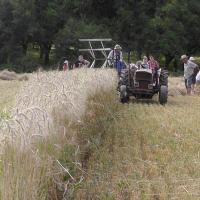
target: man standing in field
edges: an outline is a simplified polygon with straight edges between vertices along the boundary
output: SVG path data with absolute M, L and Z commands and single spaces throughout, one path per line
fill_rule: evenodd
M 197 64 L 196 64 L 191 61 L 187 59 L 189 58 L 185 55 L 182 55 L 181 58 L 181 60 L 184 64 L 184 74 L 185 84 L 188 96 L 189 95 L 191 95 L 192 91 L 193 79 L 194 69 L 197 68 Z
M 122 50 L 121 46 L 117 44 L 116 46 L 115 44 L 114 50 L 111 51 L 108 56 L 108 61 L 109 65 L 115 65 L 113 66 L 117 69 L 118 75 L 119 77 L 121 73 L 121 72 L 124 67 L 123 59 Z

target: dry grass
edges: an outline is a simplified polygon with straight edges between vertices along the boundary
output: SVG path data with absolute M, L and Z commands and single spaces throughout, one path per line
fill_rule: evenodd
M 182 77 L 178 77 L 174 78 L 170 78 L 169 81 L 169 96 L 173 96 L 186 95 L 186 91 L 185 87 L 184 78 Z
M 2 140 L 1 157 L 2 162 L 1 193 L 1 200 L 36 200 L 87 199 L 121 200 L 132 199 L 199 199 L 200 195 L 199 191 L 200 179 L 199 167 L 200 151 L 199 144 L 200 138 L 199 134 L 200 130 L 198 121 L 200 115 L 197 111 L 200 105 L 198 96 L 182 96 L 185 91 L 183 81 L 179 78 L 170 78 L 170 92 L 169 103 L 164 107 L 159 105 L 156 98 L 152 101 L 133 101 L 129 104 L 122 105 L 117 101 L 115 86 L 116 74 L 111 70 L 90 70 L 83 69 L 72 71 L 66 74 L 62 72 L 36 73 L 31 76 L 17 95 L 16 105 L 12 111 L 11 120 L 6 120 L 2 123 L 1 136 Z
M 198 96 L 178 96 L 169 98 L 169 103 L 164 107 L 159 105 L 156 99 L 153 101 L 137 101 L 133 100 L 130 104 L 121 105 L 116 103 L 116 99 L 110 91 L 103 94 L 96 95 L 95 98 L 91 98 L 88 108 L 95 118 L 86 117 L 85 122 L 80 130 L 80 134 L 85 133 L 86 137 L 90 139 L 88 143 L 89 144 L 90 156 L 87 161 L 88 175 L 85 183 L 76 195 L 75 199 L 103 199 L 107 200 L 142 199 L 147 200 L 152 199 L 188 199 L 200 199 L 199 184 L 200 186 L 200 175 L 199 171 L 200 163 L 200 149 L 199 145 L 200 137 L 200 129 L 199 122 L 200 114 L 198 111 L 200 105 Z
M 23 81 L 27 81 L 28 79 L 28 75 L 24 74 L 18 74 L 12 71 L 4 70 L 2 71 L 0 71 L 0 80 L 12 81 L 14 80 Z

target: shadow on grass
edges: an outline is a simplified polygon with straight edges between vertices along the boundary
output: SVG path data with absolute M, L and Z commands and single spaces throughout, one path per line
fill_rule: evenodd
M 159 102 L 157 100 L 153 99 L 138 99 L 134 98 L 130 100 L 130 103 L 144 104 L 158 104 L 159 106 Z
M 151 99 L 139 99 L 132 97 L 130 99 L 128 103 L 124 103 L 124 105 L 129 104 L 129 105 L 132 104 L 140 104 L 155 105 L 159 105 L 157 106 L 162 105 L 159 102 L 158 96 L 155 96 Z M 168 102 L 164 105 L 162 106 L 182 106 L 184 103 L 185 105 L 185 103 L 184 99 L 182 100 L 180 99 L 180 95 L 179 98 L 173 97 L 168 97 Z M 184 98 L 186 97 L 182 97 Z

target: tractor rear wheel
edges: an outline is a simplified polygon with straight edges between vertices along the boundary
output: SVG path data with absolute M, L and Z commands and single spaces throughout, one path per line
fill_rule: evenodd
M 128 79 L 129 81 L 129 72 L 126 68 L 124 71 L 123 69 L 120 76 L 120 80 L 119 81 L 121 85 L 126 85 L 127 86 L 129 82 Z
M 129 97 L 126 89 L 126 85 L 121 85 L 120 88 L 120 102 L 123 103 L 127 103 L 129 101 Z
M 168 95 L 168 87 L 163 85 L 160 87 L 159 96 L 159 101 L 161 105 L 163 105 L 167 103 Z

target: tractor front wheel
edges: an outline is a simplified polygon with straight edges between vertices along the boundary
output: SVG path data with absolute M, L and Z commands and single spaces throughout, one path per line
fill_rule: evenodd
M 160 87 L 159 96 L 159 101 L 161 105 L 163 105 L 167 103 L 168 97 L 168 87 L 163 85 Z

